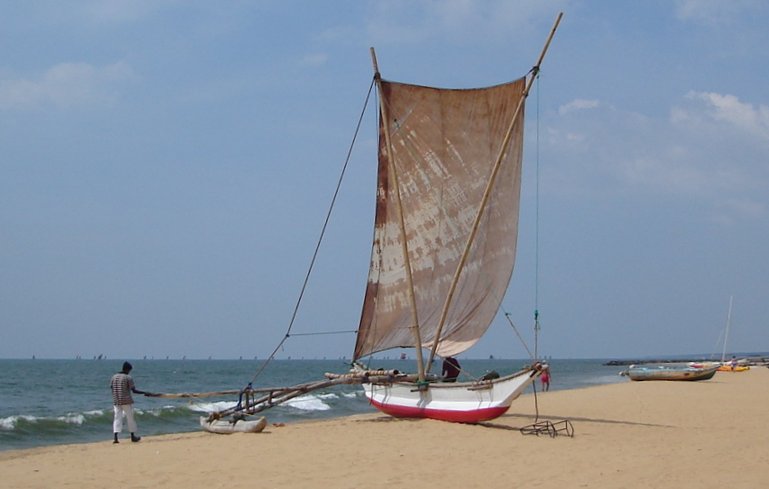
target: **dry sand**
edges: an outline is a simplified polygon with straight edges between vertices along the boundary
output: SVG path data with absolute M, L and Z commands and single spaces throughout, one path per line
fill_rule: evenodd
M 109 427 L 105 427 L 105 442 L 0 452 L 0 486 L 11 488 L 333 488 L 528 488 L 763 488 L 769 481 L 769 368 L 757 367 L 742 373 L 719 372 L 712 380 L 696 382 L 630 382 L 576 390 L 541 393 L 536 397 L 541 420 L 569 419 L 574 426 L 574 437 L 523 436 L 518 429 L 534 422 L 535 406 L 533 394 L 516 400 L 508 414 L 485 425 L 465 425 L 426 420 L 402 420 L 374 414 L 327 421 L 268 427 L 262 434 L 219 435 L 200 433 L 146 437 L 139 443 L 111 444 Z

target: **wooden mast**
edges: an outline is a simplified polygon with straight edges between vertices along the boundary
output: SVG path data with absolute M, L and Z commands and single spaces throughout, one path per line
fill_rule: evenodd
M 442 310 L 438 326 L 427 364 L 428 368 L 432 365 L 448 313 L 458 282 L 473 243 L 492 190 L 504 156 L 515 128 L 516 120 L 523 107 L 524 102 L 537 75 L 541 64 L 548 48 L 564 13 L 560 12 L 557 17 L 536 63 L 530 72 L 532 74 L 527 81 L 523 94 L 518 103 L 504 138 L 490 176 L 463 253 L 456 270 Z
M 402 236 L 402 250 L 406 272 L 408 288 L 412 314 L 412 324 L 411 328 L 414 335 L 419 382 L 424 381 L 425 375 L 425 366 L 422 353 L 422 345 L 415 294 L 414 290 L 412 270 L 408 249 L 407 235 L 406 231 L 397 172 L 395 166 L 392 152 L 388 114 L 382 93 L 381 77 L 374 48 L 370 48 L 374 71 L 374 75 L 378 91 L 380 95 L 380 111 L 388 161 L 388 171 L 394 187 L 399 219 L 399 223 Z

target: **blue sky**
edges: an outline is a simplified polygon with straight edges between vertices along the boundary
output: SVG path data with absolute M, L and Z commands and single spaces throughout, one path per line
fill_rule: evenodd
M 518 263 L 504 306 L 531 347 L 535 294 L 541 316 L 540 353 L 564 358 L 625 357 L 720 352 L 730 296 L 735 296 L 728 351 L 769 351 L 769 33 L 769 5 L 760 1 L 295 1 L 0 1 L 0 279 L 0 357 L 141 357 L 236 358 L 268 355 L 284 336 L 371 80 L 370 45 L 376 48 L 381 74 L 388 79 L 450 88 L 492 85 L 522 76 L 534 63 L 558 10 L 565 14 L 528 105 Z M 293 333 L 355 330 L 360 314 L 372 238 L 376 130 L 372 118 L 366 118 Z M 334 358 L 352 353 L 353 335 L 292 336 L 278 356 Z M 524 357 L 526 352 L 501 316 L 485 339 L 464 356 Z M 535 237 L 536 173 L 539 177 L 539 245 Z

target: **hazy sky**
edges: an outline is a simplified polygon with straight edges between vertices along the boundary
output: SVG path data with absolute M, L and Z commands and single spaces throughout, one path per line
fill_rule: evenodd
M 2 1 L 0 12 L 0 357 L 165 357 L 236 358 L 268 355 L 285 334 L 371 80 L 370 45 L 375 47 L 384 79 L 457 88 L 497 84 L 524 75 L 535 61 L 558 10 L 566 13 L 528 103 L 518 263 L 504 305 L 531 348 L 536 289 L 541 317 L 540 353 L 557 357 L 627 357 L 721 351 L 730 295 L 735 298 L 727 351 L 769 351 L 769 4 L 762 1 L 316 1 Z M 372 116 L 366 118 L 293 333 L 353 330 L 357 328 L 367 273 L 373 228 L 376 127 Z M 352 353 L 354 335 L 291 336 L 278 356 L 334 358 Z M 485 339 L 464 356 L 525 357 L 526 352 L 501 314 Z M 539 246 L 535 237 L 537 166 L 539 175 Z

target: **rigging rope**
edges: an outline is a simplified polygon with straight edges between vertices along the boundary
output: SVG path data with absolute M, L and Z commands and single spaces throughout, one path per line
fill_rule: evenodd
M 538 304 L 539 288 L 539 202 L 539 183 L 540 141 L 539 137 L 540 119 L 540 91 L 539 70 L 534 67 L 530 72 L 535 77 L 536 85 L 536 103 L 535 150 L 535 266 L 534 289 L 534 353 L 532 354 L 523 338 L 511 319 L 510 313 L 505 310 L 504 306 L 500 306 L 506 318 L 529 355 L 530 358 L 535 361 L 538 359 L 538 338 L 540 329 L 539 320 L 539 308 Z
M 541 93 L 539 71 L 534 73 L 536 85 L 536 121 L 535 168 L 535 279 L 534 290 L 534 356 L 535 360 L 539 360 L 538 351 L 538 345 L 540 325 L 539 324 L 539 308 L 538 304 L 539 284 L 539 185 L 540 139 L 539 141 L 540 123 L 540 91 Z M 534 398 L 535 406 L 535 424 L 539 419 L 538 399 L 535 379 L 533 386 Z
M 536 78 L 536 131 L 535 167 L 536 171 L 535 178 L 535 255 L 535 282 L 534 317 L 535 347 L 534 355 L 538 360 L 538 341 L 540 327 L 539 322 L 539 308 L 538 304 L 539 286 L 539 206 L 540 196 L 539 192 L 540 176 L 539 172 L 540 152 L 540 142 L 539 138 L 540 132 L 540 91 L 541 93 L 539 70 L 534 75 Z
M 289 336 L 307 336 L 328 335 L 339 334 L 356 333 L 358 330 L 342 330 L 338 331 L 315 332 L 307 333 L 295 333 Z
M 503 312 L 506 318 L 529 355 L 530 359 L 535 360 L 535 357 L 529 349 L 526 343 L 518 330 L 510 318 L 510 313 L 504 310 L 503 306 Z
M 319 238 L 312 256 L 308 270 L 306 274 L 286 332 L 284 336 L 273 351 L 256 372 L 249 383 L 249 386 L 257 379 L 291 335 L 291 330 L 293 326 L 308 283 L 334 207 L 346 170 L 348 166 L 355 143 L 363 120 L 371 93 L 376 79 L 372 79 L 354 133 L 352 140 L 350 145 L 328 210 L 323 224 Z

